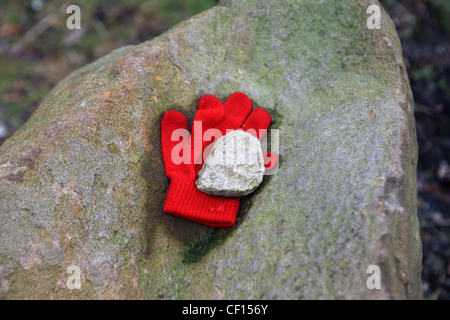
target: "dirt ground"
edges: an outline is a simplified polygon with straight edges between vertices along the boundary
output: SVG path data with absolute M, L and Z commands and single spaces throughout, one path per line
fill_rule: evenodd
M 0 144 L 27 120 L 53 86 L 71 71 L 92 61 L 121 46 L 140 43 L 160 34 L 178 22 L 215 5 L 217 0 L 153 0 L 149 1 L 89 0 L 72 1 L 82 8 L 82 29 L 78 31 L 68 30 L 65 23 L 67 17 L 65 0 L 48 1 L 42 0 L 21 1 L 3 0 L 0 7 Z M 394 21 L 402 43 L 404 56 L 415 101 L 415 114 L 419 147 L 418 182 L 418 209 L 423 247 L 423 282 L 424 294 L 427 299 L 450 299 L 450 0 L 380 0 L 382 4 Z

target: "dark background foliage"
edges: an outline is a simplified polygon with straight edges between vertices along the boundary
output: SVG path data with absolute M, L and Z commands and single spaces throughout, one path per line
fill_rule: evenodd
M 450 299 L 450 0 L 429 0 L 425 1 L 409 0 L 383 0 L 380 1 L 395 23 L 402 44 L 404 56 L 415 101 L 415 115 L 419 152 L 418 175 L 418 212 L 421 228 L 421 233 L 423 249 L 423 268 L 422 277 L 425 297 L 432 299 Z
M 215 5 L 217 0 L 76 0 L 68 2 L 61 0 L 0 0 L 0 144 L 26 121 L 55 84 L 73 70 L 90 62 L 121 46 L 140 43 L 160 34 L 178 22 Z M 425 297 L 429 299 L 450 299 L 450 0 L 379 0 L 395 23 L 403 48 L 403 52 L 415 101 L 415 114 L 419 147 L 418 182 L 418 210 L 424 254 L 422 279 Z M 69 30 L 66 26 L 66 7 L 71 4 L 77 4 L 81 9 L 81 30 Z

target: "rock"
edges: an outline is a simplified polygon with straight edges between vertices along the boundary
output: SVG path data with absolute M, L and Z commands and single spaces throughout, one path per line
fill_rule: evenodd
M 198 174 L 196 182 L 197 188 L 201 191 L 211 195 L 227 197 L 239 197 L 247 195 L 253 192 L 262 182 L 265 170 L 263 156 L 260 141 L 254 136 L 241 130 L 236 130 L 228 133 L 220 138 L 216 141 Z
M 121 48 L 69 75 L 53 89 L 28 121 L 0 147 L 0 297 L 7 299 L 93 298 L 164 299 L 391 299 L 421 298 L 421 246 L 416 208 L 416 179 L 417 149 L 412 97 L 395 28 L 389 17 L 381 10 L 381 29 L 367 29 L 367 1 L 349 0 L 321 2 L 285 0 L 226 0 L 215 7 L 182 23 L 158 37 L 138 45 Z M 213 94 L 224 101 L 237 90 L 246 93 L 256 106 L 264 107 L 273 117 L 272 128 L 279 129 L 279 171 L 274 175 L 267 177 L 256 191 L 243 199 L 234 228 L 216 230 L 166 214 L 162 210 L 169 184 L 164 171 L 160 142 L 160 121 L 165 111 L 175 109 L 193 118 L 201 95 Z M 371 264 L 380 267 L 381 290 L 366 287 Z M 70 290 L 66 282 L 78 280 L 81 288 Z

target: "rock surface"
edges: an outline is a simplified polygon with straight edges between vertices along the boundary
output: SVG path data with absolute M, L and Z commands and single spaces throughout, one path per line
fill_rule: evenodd
M 378 2 L 357 0 L 327 1 L 262 0 L 225 0 L 217 6 L 178 25 L 163 35 L 139 45 L 124 47 L 72 73 L 56 86 L 26 124 L 0 147 L 0 298 L 48 298 L 251 299 L 350 298 L 359 299 L 421 298 L 421 247 L 416 209 L 416 177 L 417 151 L 412 97 L 395 28 L 388 16 L 381 9 L 381 29 L 367 29 L 367 7 Z M 272 127 L 280 130 L 280 169 L 242 202 L 236 225 L 228 229 L 213 229 L 163 213 L 162 208 L 169 184 L 165 175 L 160 146 L 160 120 L 165 111 L 173 109 L 186 113 L 192 121 L 200 96 L 211 93 L 224 101 L 232 92 L 245 92 L 254 103 L 267 109 L 274 119 Z M 371 290 L 366 287 L 368 265 L 379 265 L 381 273 L 381 290 Z M 75 267 L 79 266 L 81 288 L 70 290 L 66 284 Z
M 258 138 L 241 130 L 234 130 L 216 140 L 198 175 L 196 185 L 199 190 L 210 195 L 228 197 L 239 197 L 247 195 L 253 192 L 262 183 L 265 170 L 264 163 L 264 159 L 260 142 Z

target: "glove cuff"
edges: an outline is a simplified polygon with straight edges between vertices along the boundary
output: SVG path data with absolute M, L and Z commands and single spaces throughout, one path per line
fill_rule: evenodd
M 164 204 L 163 211 L 172 215 L 199 223 L 214 227 L 230 227 L 234 225 L 236 219 L 236 215 L 240 204 L 239 198 L 227 198 L 211 196 L 198 190 L 195 184 L 195 179 L 183 178 L 171 179 L 169 190 Z

